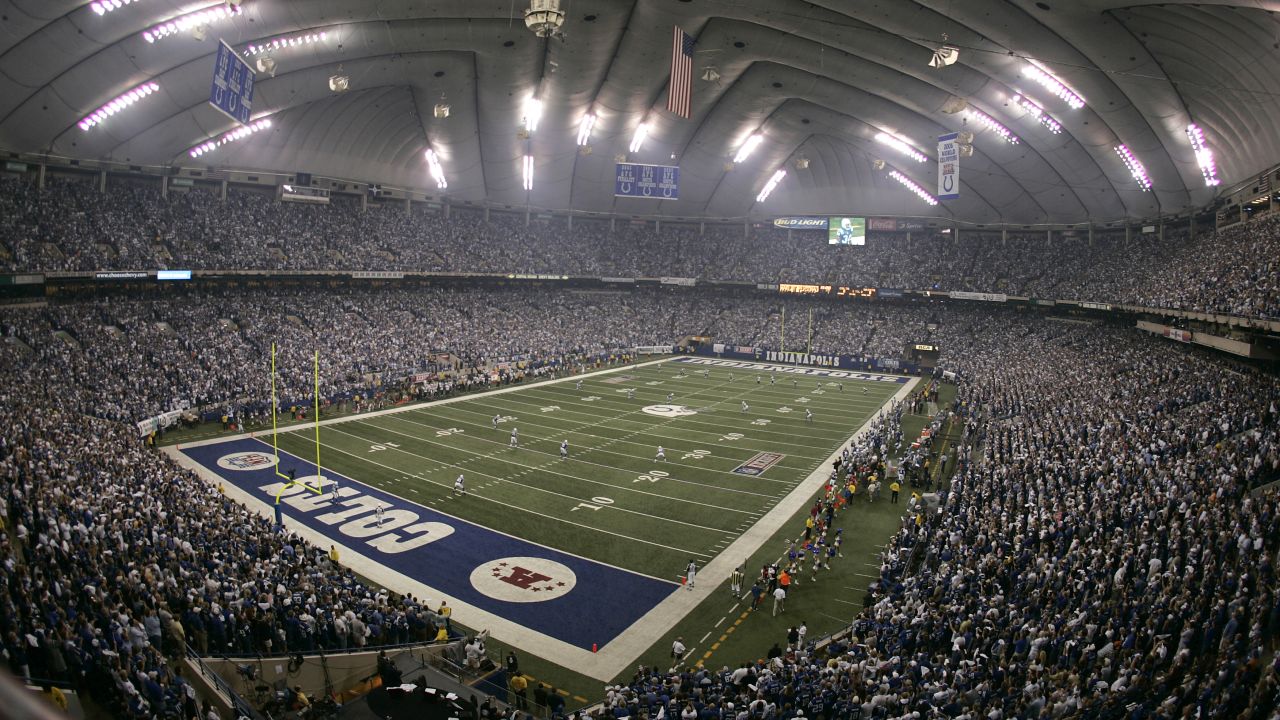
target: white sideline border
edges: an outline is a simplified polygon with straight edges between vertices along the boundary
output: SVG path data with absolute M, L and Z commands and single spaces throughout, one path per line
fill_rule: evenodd
M 702 584 L 687 592 L 675 584 L 670 594 L 596 652 L 562 641 L 458 599 L 392 569 L 329 536 L 312 529 L 285 515 L 285 528 L 322 550 L 326 544 L 337 546 L 344 565 L 379 585 L 401 594 L 412 594 L 426 605 L 436 606 L 437 599 L 447 601 L 461 623 L 479 630 L 489 629 L 493 638 L 588 677 L 607 682 L 633 664 L 658 638 L 665 635 L 724 581 L 790 519 L 827 480 L 827 468 L 849 442 L 865 433 L 876 417 L 872 416 L 822 463 L 779 502 L 698 572 Z M 675 354 L 657 359 L 529 384 L 516 384 L 491 390 L 319 421 L 321 426 L 348 422 L 523 390 L 536 385 L 552 385 L 594 376 L 601 376 L 668 362 L 689 355 Z M 182 453 L 181 447 L 198 447 L 244 439 L 261 439 L 268 431 L 256 431 L 165 446 L 160 449 L 215 488 L 222 483 L 227 496 L 267 519 L 274 520 L 274 513 L 267 502 L 222 480 L 220 476 Z M 903 400 L 918 383 L 920 378 L 910 378 L 891 399 Z M 277 432 L 294 432 L 315 428 L 315 423 L 301 423 Z M 428 509 L 449 517 L 454 517 L 433 507 Z M 410 504 L 426 507 L 407 498 L 400 498 Z M 760 363 L 782 367 L 792 367 L 781 363 Z M 590 560 L 618 570 L 628 570 Z M 578 557 L 573 552 L 555 551 Z

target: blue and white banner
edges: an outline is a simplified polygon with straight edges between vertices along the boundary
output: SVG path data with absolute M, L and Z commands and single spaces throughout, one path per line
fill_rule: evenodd
M 869 369 L 873 366 L 916 373 L 917 368 L 913 365 L 902 363 L 895 359 L 857 359 L 847 356 L 824 356 L 799 353 L 768 351 L 755 348 L 725 348 L 714 358 L 705 356 L 711 354 L 710 348 L 698 348 L 696 353 L 699 357 L 678 357 L 673 362 L 741 370 L 751 372 L 777 372 L 838 380 L 847 379 L 903 384 L 909 381 L 909 377 L 862 372 L 858 368 Z M 817 365 L 821 367 L 807 367 L 803 365 Z M 744 354 L 743 350 L 753 350 Z
M 618 163 L 616 167 L 615 196 L 646 198 L 652 198 L 662 200 L 674 200 L 679 198 L 679 166 L 652 165 L 629 163 Z
M 219 41 L 216 56 L 209 103 L 232 119 L 242 124 L 246 124 L 250 121 L 255 77 L 253 69 L 225 42 Z
M 938 186 L 936 196 L 939 200 L 959 199 L 959 149 L 957 139 L 958 133 L 949 133 L 938 137 Z

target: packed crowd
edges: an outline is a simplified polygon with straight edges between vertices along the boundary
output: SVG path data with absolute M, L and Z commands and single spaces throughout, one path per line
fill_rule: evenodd
M 273 530 L 272 524 L 140 443 L 135 429 L 64 409 L 62 386 L 34 387 L 6 366 L 0 408 L 0 518 L 8 532 L 0 532 L 0 645 L 5 663 L 15 675 L 32 681 L 72 683 L 117 718 L 194 717 L 195 693 L 171 659 L 183 656 L 188 645 L 201 654 L 265 655 L 430 640 L 446 635 L 447 619 L 423 601 L 365 586 L 330 553 Z
M 0 309 L 0 336 L 22 343 L 7 343 L 14 363 L 30 374 L 64 377 L 68 396 L 84 412 L 113 420 L 136 421 L 177 410 L 214 411 L 236 417 L 265 413 L 269 407 L 271 351 L 275 346 L 278 396 L 283 407 L 312 405 L 314 353 L 319 353 L 322 404 L 372 395 L 405 377 L 428 372 L 432 386 L 486 384 L 505 363 L 556 366 L 646 345 L 670 344 L 688 335 L 709 335 L 729 344 L 840 354 L 899 357 L 908 343 L 925 340 L 934 307 L 835 306 L 812 300 L 729 296 L 693 290 L 638 292 L 529 291 L 524 289 L 444 289 L 426 286 L 412 288 L 201 291 L 135 298 L 114 296 L 27 309 Z
M 893 233 L 870 233 L 865 247 L 829 246 L 821 234 L 753 227 L 748 238 L 742 226 L 678 224 L 630 224 L 578 219 L 571 230 L 563 218 L 535 218 L 527 227 L 523 217 L 494 212 L 487 220 L 472 208 L 454 208 L 447 219 L 421 202 L 407 213 L 402 203 L 370 203 L 365 212 L 352 197 L 335 197 L 328 207 L 280 203 L 267 194 L 234 188 L 225 202 L 202 188 L 161 197 L 153 181 L 144 186 L 113 178 L 104 194 L 91 181 L 51 177 L 42 191 L 24 179 L 0 179 L 0 267 L 19 271 L 177 268 L 279 270 L 390 270 L 434 272 L 543 273 L 593 277 L 675 277 L 762 282 L 826 282 L 865 287 L 1001 292 L 1021 296 L 1095 301 L 1272 318 L 1280 315 L 1280 219 L 1265 217 L 1215 233 L 1203 228 L 1194 236 L 1184 227 L 1167 227 L 1164 238 L 1139 233 L 1127 238 L 1122 231 L 1055 233 L 1020 231 L 1007 236 L 984 231 Z

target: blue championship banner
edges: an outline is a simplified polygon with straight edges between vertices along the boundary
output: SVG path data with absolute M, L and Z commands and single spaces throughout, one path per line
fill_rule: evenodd
M 253 70 L 234 50 L 223 41 L 219 41 L 215 62 L 209 103 L 232 119 L 242 124 L 246 124 L 250 121 L 255 77 Z
M 616 167 L 615 196 L 673 200 L 678 199 L 679 173 L 679 166 L 650 165 L 629 163 L 618 163 Z

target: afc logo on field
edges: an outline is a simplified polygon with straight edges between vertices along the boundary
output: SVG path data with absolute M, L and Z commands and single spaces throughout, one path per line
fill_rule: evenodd
M 526 603 L 546 601 L 562 597 L 572 590 L 576 584 L 576 575 L 571 569 L 560 563 L 543 558 L 525 557 L 509 557 L 494 560 L 477 566 L 470 575 L 470 580 L 475 589 L 485 595 L 498 600 Z
M 276 456 L 270 453 L 254 452 L 239 452 L 226 455 L 218 459 L 217 463 L 219 467 L 229 470 L 244 471 L 258 470 L 272 467 L 276 462 Z

